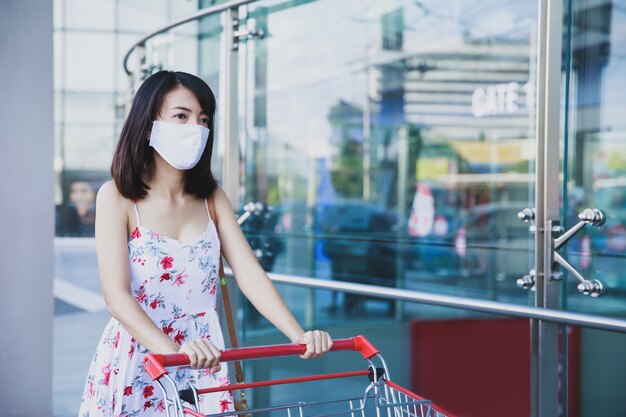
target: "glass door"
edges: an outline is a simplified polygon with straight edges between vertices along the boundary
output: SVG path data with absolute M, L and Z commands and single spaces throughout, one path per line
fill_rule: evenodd
M 240 44 L 240 125 L 243 201 L 262 201 L 275 208 L 273 224 L 263 226 L 283 235 L 272 270 L 330 278 L 367 277 L 372 283 L 523 304 L 532 302 L 527 294 L 518 290 L 516 280 L 529 272 L 532 265 L 532 236 L 516 214 L 534 204 L 535 128 L 536 4 L 520 1 L 458 1 L 415 4 L 396 1 L 347 1 L 261 2 L 250 5 L 243 20 L 247 26 L 265 33 Z M 380 255 L 374 265 L 358 261 L 372 252 Z M 289 239 L 314 240 L 306 249 Z
M 516 215 L 525 208 L 534 207 L 537 3 L 518 0 L 424 2 L 343 0 L 344 1 L 261 1 L 239 10 L 240 30 L 252 34 L 239 42 L 239 129 L 241 161 L 241 201 L 266 203 L 265 214 L 243 227 L 264 268 L 270 272 L 395 287 L 532 306 L 533 294 L 519 289 L 516 281 L 529 273 L 533 263 L 533 236 Z M 463 311 L 289 287 L 279 288 L 304 325 L 351 329 L 364 327 L 382 340 L 397 342 L 391 349 L 396 378 L 462 415 L 489 417 L 506 408 L 509 416 L 528 417 L 530 408 L 529 321 L 487 316 Z M 270 327 L 252 310 L 248 310 L 247 335 L 258 335 Z M 501 405 L 482 400 L 486 392 Z M 478 373 L 483 385 L 474 383 Z
M 602 227 L 587 226 L 572 239 L 562 253 L 585 280 L 601 282 L 604 292 L 598 299 L 579 295 L 580 282 L 569 272 L 562 284 L 562 307 L 568 311 L 621 318 L 626 317 L 626 277 L 623 272 L 626 265 L 626 158 L 626 122 L 623 116 L 626 100 L 620 88 L 626 78 L 624 55 L 626 51 L 626 34 L 622 28 L 626 22 L 626 2 L 613 0 L 594 2 L 574 0 L 566 3 L 565 24 L 563 108 L 564 126 L 562 185 L 563 190 L 562 214 L 567 229 L 580 221 L 579 214 L 588 208 L 601 209 L 606 217 Z M 579 343 L 573 346 L 563 345 L 562 357 L 567 357 L 571 368 L 568 372 L 577 376 L 565 391 L 568 395 L 568 416 L 620 415 L 624 413 L 624 399 L 619 390 L 626 382 L 626 369 L 621 360 L 614 360 L 626 354 L 626 335 L 586 329 L 568 329 L 579 333 Z

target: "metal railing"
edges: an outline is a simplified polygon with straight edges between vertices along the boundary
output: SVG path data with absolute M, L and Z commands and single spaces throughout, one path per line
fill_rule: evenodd
M 310 277 L 304 277 L 272 273 L 267 274 L 273 282 L 288 285 L 299 286 L 311 289 L 317 289 L 348 293 L 400 301 L 404 301 L 466 310 L 498 315 L 539 320 L 567 325 L 572 325 L 622 333 L 626 333 L 626 320 L 544 308 L 540 308 L 471 298 L 444 295 L 394 288 L 349 282 L 324 280 Z M 226 275 L 233 278 L 232 270 L 226 268 Z
M 218 14 L 227 10 L 259 1 L 260 0 L 234 0 L 222 4 L 202 9 L 186 17 L 169 23 L 147 34 L 139 40 L 134 43 L 125 55 L 123 61 L 123 67 L 127 75 L 131 76 L 133 72 L 128 69 L 128 60 L 130 56 L 136 48 L 144 46 L 147 41 L 156 36 L 186 23 L 205 17 Z

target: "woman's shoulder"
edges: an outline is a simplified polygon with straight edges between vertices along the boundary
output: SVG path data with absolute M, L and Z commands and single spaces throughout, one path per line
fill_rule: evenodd
M 133 202 L 122 196 L 113 180 L 109 180 L 101 186 L 97 194 L 97 206 L 104 207 L 115 211 L 126 212 Z
M 219 223 L 220 213 L 223 213 L 225 209 L 232 213 L 233 209 L 227 196 L 223 189 L 218 185 L 215 190 L 208 199 L 211 215 L 216 224 Z

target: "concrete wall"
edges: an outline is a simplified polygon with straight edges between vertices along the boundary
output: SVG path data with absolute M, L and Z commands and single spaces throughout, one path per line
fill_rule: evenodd
M 53 21 L 52 0 L 0 0 L 0 266 L 2 276 L 0 282 L 0 416 L 51 416 L 52 341 L 53 303 L 52 289 L 53 267 L 54 206 L 53 197 L 54 178 L 53 167 Z

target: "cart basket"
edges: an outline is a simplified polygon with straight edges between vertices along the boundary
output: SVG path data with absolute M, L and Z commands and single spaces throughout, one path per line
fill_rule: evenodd
M 359 416 L 394 417 L 456 417 L 444 409 L 391 381 L 386 363 L 376 348 L 363 336 L 356 336 L 351 338 L 335 340 L 330 351 L 357 350 L 368 364 L 367 369 L 353 371 L 262 381 L 199 389 L 193 386 L 187 389 L 179 389 L 166 368 L 188 366 L 190 362 L 187 354 L 147 354 L 144 359 L 144 367 L 149 376 L 157 383 L 163 393 L 166 417 L 208 417 L 198 411 L 199 397 L 204 394 L 279 385 L 352 377 L 369 377 L 363 391 L 357 396 L 311 402 L 296 401 L 286 404 L 241 411 L 232 411 L 209 415 L 213 417 L 244 416 L 252 417 L 261 413 L 272 416 L 301 417 Z M 306 350 L 306 345 L 284 344 L 283 345 L 259 346 L 222 350 L 220 362 L 238 361 L 296 355 L 303 355 Z

